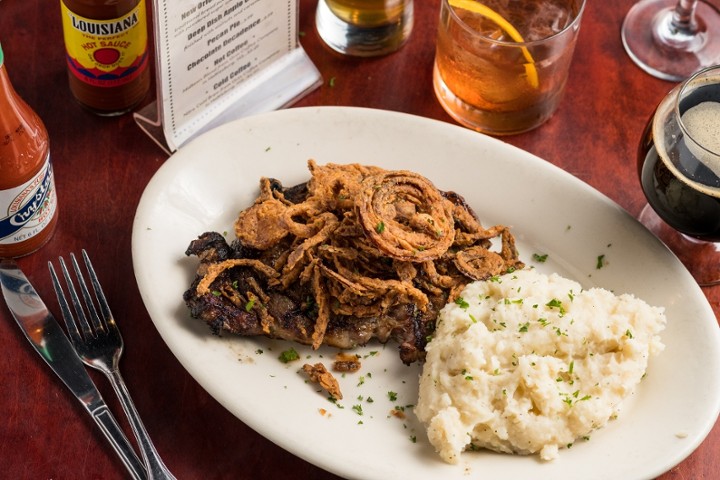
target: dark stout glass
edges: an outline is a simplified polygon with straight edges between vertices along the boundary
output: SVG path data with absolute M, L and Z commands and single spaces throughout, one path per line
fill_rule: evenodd
M 715 242 L 720 241 L 720 177 L 698 159 L 688 146 L 688 142 L 693 142 L 684 135 L 679 135 L 680 141 L 674 144 L 657 140 L 653 131 L 652 119 L 645 129 L 638 153 L 638 171 L 642 187 L 649 204 L 662 219 L 673 228 L 687 235 L 703 240 Z M 720 102 L 720 84 L 702 86 L 684 99 L 679 106 L 681 115 L 690 108 L 706 101 Z

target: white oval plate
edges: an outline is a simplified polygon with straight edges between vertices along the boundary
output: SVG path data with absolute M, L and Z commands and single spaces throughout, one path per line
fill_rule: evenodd
M 536 480 L 651 479 L 685 459 L 702 441 L 715 423 L 720 409 L 720 333 L 712 308 L 685 268 L 656 238 L 612 201 L 576 178 L 537 157 L 499 141 L 453 125 L 406 114 L 355 108 L 318 107 L 284 110 L 242 119 L 208 132 L 174 154 L 158 171 L 145 190 L 137 210 L 132 239 L 134 269 L 143 300 L 161 336 L 188 372 L 215 398 L 242 421 L 278 445 L 316 465 L 345 478 L 467 479 L 472 474 L 495 480 L 532 478 Z M 295 345 L 302 361 L 285 365 L 277 357 L 292 344 L 268 339 L 213 336 L 202 322 L 191 319 L 181 297 L 192 281 L 197 260 L 183 255 L 189 243 L 204 231 L 230 232 L 237 213 L 256 198 L 260 176 L 275 177 L 288 186 L 308 180 L 307 159 L 322 163 L 360 163 L 415 171 L 431 179 L 438 188 L 461 193 L 486 225 L 501 223 L 513 227 L 522 259 L 542 271 L 554 271 L 575 279 L 585 287 L 600 286 L 619 293 L 630 292 L 651 304 L 665 307 L 669 322 L 662 337 L 667 349 L 651 362 L 648 373 L 635 395 L 625 403 L 619 418 L 589 438 L 561 451 L 559 460 L 544 464 L 535 456 L 524 457 L 486 452 L 465 452 L 459 465 L 444 464 L 435 453 L 411 407 L 416 402 L 419 365 L 405 366 L 400 362 L 395 345 L 374 344 L 357 351 L 364 357 L 361 371 L 338 378 L 345 398 L 334 405 L 298 372 L 303 363 L 323 361 L 329 368 L 336 351 L 324 348 L 317 352 Z M 546 264 L 533 263 L 533 253 L 549 254 Z M 595 268 L 602 254 L 605 266 Z

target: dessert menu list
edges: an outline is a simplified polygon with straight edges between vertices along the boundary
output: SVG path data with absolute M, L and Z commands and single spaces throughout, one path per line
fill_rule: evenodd
M 144 119 L 161 127 L 167 149 L 173 151 L 198 134 L 226 121 L 252 113 L 280 108 L 320 84 L 320 75 L 305 54 L 298 41 L 297 23 L 298 7 L 296 0 L 153 0 L 156 50 L 156 70 L 158 89 L 155 119 L 151 119 L 146 109 L 135 116 L 142 128 Z

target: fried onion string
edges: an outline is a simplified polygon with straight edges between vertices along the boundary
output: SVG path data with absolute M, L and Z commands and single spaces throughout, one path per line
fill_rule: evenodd
M 444 301 L 451 300 L 471 281 L 488 277 L 522 266 L 509 228 L 501 225 L 484 228 L 459 194 L 440 191 L 425 177 L 407 170 L 391 171 L 369 166 L 328 164 L 320 166 L 311 160 L 308 165 L 312 176 L 306 185 L 284 189 L 277 180 L 261 178 L 260 194 L 253 205 L 240 213 L 235 223 L 236 238 L 241 245 L 257 251 L 274 251 L 267 262 L 248 258 L 226 260 L 209 266 L 197 288 L 198 295 L 210 294 L 213 282 L 234 268 L 249 268 L 261 273 L 270 289 L 286 290 L 297 289 L 312 297 L 314 321 L 310 342 L 315 349 L 321 345 L 330 322 L 339 317 L 346 320 L 380 317 L 405 306 L 407 312 L 423 312 L 430 308 L 439 309 Z M 253 301 L 265 303 L 269 298 L 259 285 L 244 295 Z M 274 319 L 263 309 L 258 309 L 264 332 L 272 332 Z M 494 238 L 500 241 L 500 251 L 490 251 Z

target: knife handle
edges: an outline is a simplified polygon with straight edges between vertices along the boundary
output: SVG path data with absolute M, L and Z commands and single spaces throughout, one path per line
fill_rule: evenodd
M 123 432 L 107 406 L 104 404 L 90 411 L 93 418 L 111 444 L 113 448 L 119 456 L 134 480 L 147 480 L 147 474 L 143 465 L 140 461 L 127 438 Z

